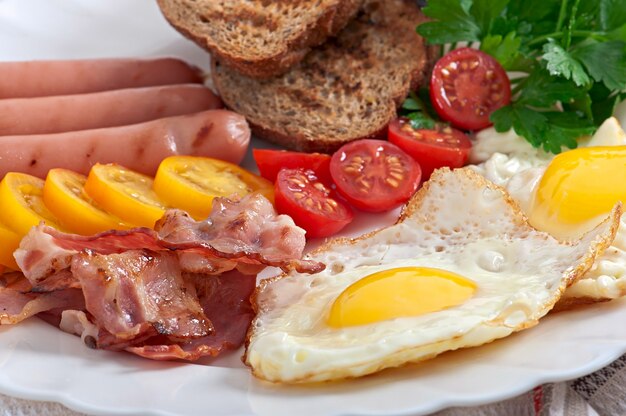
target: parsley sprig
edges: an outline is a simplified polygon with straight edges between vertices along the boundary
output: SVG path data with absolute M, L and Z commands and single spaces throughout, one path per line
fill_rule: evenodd
M 454 45 L 461 42 L 476 46 L 495 57 L 506 70 L 517 75 L 512 77 L 513 99 L 511 104 L 496 111 L 491 116 L 495 129 L 501 132 L 512 128 L 534 146 L 557 154 L 563 147 L 574 148 L 579 137 L 593 133 L 604 120 L 611 115 L 618 102 L 626 97 L 626 0 L 430 0 L 423 11 L 432 20 L 418 26 L 417 31 L 426 38 L 429 44 Z
M 423 129 L 434 129 L 436 125 L 441 121 L 432 115 L 437 113 L 430 107 L 430 102 L 427 89 L 421 89 L 418 91 L 419 95 L 412 91 L 404 101 L 400 111 L 400 115 L 408 119 L 412 128 L 416 130 Z

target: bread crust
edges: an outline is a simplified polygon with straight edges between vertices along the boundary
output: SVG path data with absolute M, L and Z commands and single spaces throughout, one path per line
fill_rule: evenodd
M 209 52 L 223 64 L 238 72 L 250 77 L 261 79 L 283 74 L 296 64 L 301 61 L 312 48 L 325 42 L 327 38 L 336 35 L 355 16 L 364 0 L 342 0 L 327 8 L 314 23 L 302 30 L 297 37 L 285 41 L 279 51 L 267 51 L 266 53 L 256 50 L 254 55 L 244 56 L 235 53 L 204 34 L 194 29 L 192 25 L 180 15 L 181 8 L 186 7 L 186 0 L 156 0 L 167 21 L 182 34 Z M 199 9 L 196 13 L 200 13 Z

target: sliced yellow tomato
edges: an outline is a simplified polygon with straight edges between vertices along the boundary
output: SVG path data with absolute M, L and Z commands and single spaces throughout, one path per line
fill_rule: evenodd
M 0 225 L 0 263 L 1 274 L 4 270 L 4 266 L 14 270 L 20 270 L 13 256 L 13 252 L 18 248 L 21 238 L 18 234 L 3 225 Z
M 187 156 L 171 156 L 161 162 L 154 180 L 154 189 L 158 196 L 169 205 L 185 210 L 193 217 L 198 220 L 206 218 L 211 210 L 213 197 L 224 196 L 228 197 L 235 195 L 243 196 L 253 192 L 259 192 L 265 196 L 273 202 L 273 196 L 274 188 L 272 183 L 261 177 L 253 174 L 234 164 L 211 158 Z
M 91 169 L 84 186 L 85 191 L 101 208 L 110 213 L 133 225 L 149 227 L 153 227 L 156 221 L 160 219 L 165 212 L 166 206 L 152 189 L 153 179 L 147 176 L 125 168 L 116 164 L 96 164 Z
M 9 172 L 0 183 L 0 222 L 16 233 L 20 236 L 27 234 L 32 227 L 37 225 L 42 221 L 54 228 L 61 229 L 58 219 L 54 215 L 45 205 L 43 201 L 43 192 L 44 182 L 42 179 L 23 173 Z
M 69 230 L 78 234 L 89 235 L 112 229 L 127 229 L 133 227 L 119 218 L 106 212 L 84 192 L 83 188 L 87 179 L 84 175 L 65 169 L 56 168 L 49 171 L 45 181 L 43 192 L 43 201 L 48 208 L 59 220 L 61 224 Z

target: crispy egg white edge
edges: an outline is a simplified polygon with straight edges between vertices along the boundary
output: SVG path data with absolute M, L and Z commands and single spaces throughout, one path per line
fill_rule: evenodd
M 513 132 L 498 133 L 491 128 L 478 133 L 478 144 L 473 152 L 472 159 L 479 164 L 471 165 L 469 167 L 489 180 L 503 187 L 520 206 L 525 213 L 530 211 L 533 195 L 546 168 L 553 156 L 534 148 L 527 142 Z M 614 242 L 594 264 L 592 268 L 580 279 L 567 289 L 553 310 L 565 310 L 581 305 L 615 299 L 626 295 L 626 219 L 622 218 Z M 626 135 L 622 127 L 626 122 L 626 100 L 617 107 L 614 117 L 606 119 L 592 137 L 581 139 L 579 147 L 608 146 L 626 146 Z M 497 152 L 491 154 L 494 148 Z
M 396 228 L 408 225 L 425 225 L 432 221 L 437 201 L 429 201 L 429 194 L 448 180 L 455 178 L 466 185 L 482 190 L 484 196 L 505 210 L 510 229 L 505 231 L 517 231 L 532 235 L 561 248 L 566 246 L 578 254 L 579 263 L 568 268 L 571 263 L 564 262 L 560 265 L 563 273 L 543 298 L 543 302 L 526 320 L 508 325 L 501 325 L 507 317 L 502 316 L 481 322 L 476 322 L 460 336 L 451 338 L 433 339 L 425 345 L 411 346 L 398 344 L 397 348 L 368 356 L 364 359 L 342 364 L 341 369 L 333 365 L 317 365 L 314 371 L 299 367 L 297 354 L 286 358 L 291 361 L 286 363 L 263 354 L 263 348 L 291 342 L 290 328 L 284 328 L 280 331 L 269 335 L 259 328 L 267 316 L 278 316 L 307 293 L 308 283 L 318 275 L 306 275 L 291 273 L 263 282 L 255 293 L 254 298 L 258 313 L 249 330 L 244 361 L 256 376 L 270 381 L 291 383 L 320 381 L 365 375 L 385 368 L 423 360 L 449 350 L 483 344 L 533 325 L 553 307 L 568 284 L 578 279 L 593 263 L 597 255 L 607 247 L 614 237 L 621 214 L 621 205 L 615 208 L 610 218 L 575 244 L 561 243 L 544 233 L 535 231 L 528 223 L 525 216 L 514 201 L 500 188 L 468 169 L 462 169 L 452 172 L 443 168 L 414 196 L 403 212 L 398 224 L 366 235 L 356 239 L 337 239 L 310 254 L 307 258 L 326 262 L 330 271 L 337 267 L 337 258 L 341 257 L 341 264 L 365 258 L 362 253 L 367 250 L 368 239 L 389 233 L 393 245 L 393 238 L 400 238 Z M 289 297 L 277 298 L 275 294 L 277 288 L 285 285 L 296 286 Z M 382 261 L 371 251 L 368 263 L 375 265 Z M 464 190 L 460 189 L 453 203 L 463 202 Z M 469 207 L 461 205 L 465 213 Z

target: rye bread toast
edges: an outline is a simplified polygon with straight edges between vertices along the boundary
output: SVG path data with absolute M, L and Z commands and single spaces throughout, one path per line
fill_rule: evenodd
M 415 89 L 425 78 L 430 69 L 431 54 L 423 39 L 415 31 L 416 25 L 424 19 L 414 0 L 366 0 L 358 16 L 336 37 L 310 52 L 303 60 L 284 75 L 263 80 L 252 79 L 229 69 L 219 61 L 214 61 L 212 72 L 214 83 L 226 105 L 247 118 L 256 136 L 292 149 L 303 151 L 332 152 L 351 140 L 379 135 L 396 115 L 397 109 L 411 89 Z
M 312 47 L 322 44 L 328 37 L 336 34 L 356 15 L 364 0 L 174 0 L 173 0 L 158 0 L 158 4 L 164 16 L 174 28 L 207 50 L 224 65 L 248 76 L 256 78 L 265 78 L 281 74 L 305 57 Z

